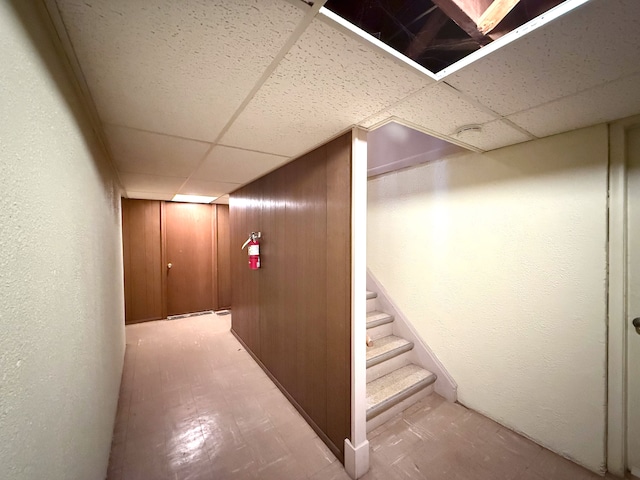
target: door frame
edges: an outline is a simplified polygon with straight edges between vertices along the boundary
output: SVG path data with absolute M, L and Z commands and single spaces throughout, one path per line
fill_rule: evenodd
M 609 192 L 608 209 L 609 213 L 608 224 L 609 241 L 608 246 L 608 290 L 607 294 L 608 326 L 607 422 L 607 470 L 614 474 L 624 476 L 627 468 L 626 447 L 627 425 L 627 281 L 627 160 L 626 142 L 628 130 L 640 124 L 640 114 L 609 124 L 609 171 L 608 186 Z
M 162 270 L 161 282 L 162 302 L 162 318 L 168 318 L 168 271 L 167 266 L 168 262 L 167 253 L 167 221 L 166 207 L 167 203 L 171 203 L 171 201 L 160 201 L 160 243 Z M 217 204 L 210 204 L 211 210 L 211 220 L 212 256 L 212 271 L 211 275 L 212 285 L 212 310 L 215 311 L 220 308 L 218 294 L 218 271 L 217 260 L 218 250 L 217 246 L 218 238 L 218 232 L 217 223 L 218 213 Z

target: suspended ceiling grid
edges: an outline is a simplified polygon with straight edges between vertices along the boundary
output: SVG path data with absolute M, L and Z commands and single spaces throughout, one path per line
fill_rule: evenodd
M 640 95 L 636 92 L 640 73 L 640 3 L 636 0 L 591 0 L 574 11 L 436 82 L 318 13 L 322 1 L 311 7 L 298 0 L 183 0 L 179 2 L 152 2 L 145 0 L 44 0 L 95 114 L 128 197 L 170 199 L 177 193 L 223 196 L 356 124 L 370 128 L 394 120 L 474 150 L 484 151 L 640 113 Z M 460 125 L 479 124 L 482 130 L 455 134 Z

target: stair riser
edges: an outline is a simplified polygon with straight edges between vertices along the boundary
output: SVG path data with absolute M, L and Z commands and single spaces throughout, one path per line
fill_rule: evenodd
M 432 384 L 419 391 L 373 418 L 367 421 L 367 434 L 395 416 L 413 405 L 422 399 L 433 393 L 434 387 Z
M 379 326 L 367 329 L 367 334 L 370 338 L 374 340 L 387 336 L 392 335 L 392 323 L 387 323 Z
M 410 352 L 413 348 L 413 343 L 399 343 L 401 344 L 396 344 L 396 346 L 377 355 L 367 358 L 366 363 L 367 369 L 387 361 L 393 358 L 401 355 L 405 353 Z M 374 349 L 376 344 L 374 341 Z M 379 342 L 382 340 L 378 340 Z
M 366 311 L 368 312 L 375 311 L 377 306 L 377 302 L 376 298 L 371 298 L 373 299 L 367 299 L 366 302 Z
M 411 363 L 410 352 L 406 352 L 402 354 L 392 358 L 374 366 L 367 368 L 367 383 L 368 383 L 407 365 Z

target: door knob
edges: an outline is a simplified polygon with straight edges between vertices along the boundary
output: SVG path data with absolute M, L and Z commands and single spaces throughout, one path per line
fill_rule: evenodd
M 640 317 L 637 317 L 632 320 L 632 324 L 635 328 L 637 333 L 640 334 Z
M 167 266 L 168 269 L 171 269 L 172 267 L 172 263 L 168 263 Z

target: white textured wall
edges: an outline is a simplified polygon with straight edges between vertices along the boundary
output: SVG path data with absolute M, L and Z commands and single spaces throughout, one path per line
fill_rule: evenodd
M 605 317 L 607 164 L 608 152 L 607 128 L 603 125 L 480 154 L 469 153 L 369 180 L 368 266 L 457 381 L 459 401 L 594 470 L 600 470 L 605 458 L 606 334 Z
M 83 119 L 42 24 L 31 2 L 16 1 L 21 13 L 17 15 L 9 1 L 0 0 L 0 402 L 0 479 L 96 480 L 105 478 L 124 351 L 124 334 L 119 190 Z

